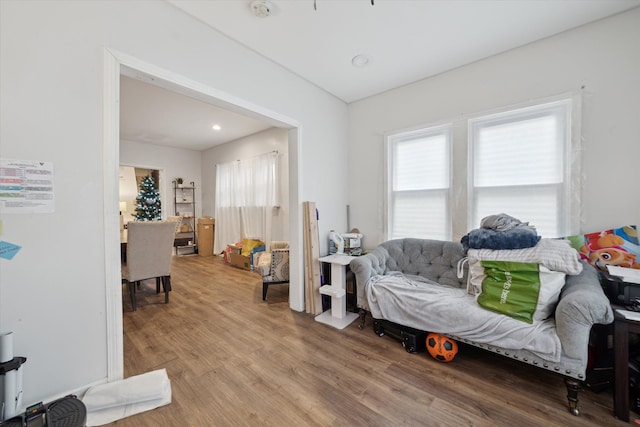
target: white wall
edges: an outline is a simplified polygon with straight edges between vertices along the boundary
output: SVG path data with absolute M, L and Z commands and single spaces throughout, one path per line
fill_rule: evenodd
M 196 217 L 202 216 L 203 209 L 202 200 L 202 195 L 205 190 L 202 185 L 201 160 L 202 153 L 198 151 L 162 146 L 127 140 L 120 140 L 120 164 L 124 165 L 161 170 L 161 181 L 158 186 L 161 194 L 163 217 L 174 215 L 175 211 L 172 181 L 181 176 L 187 186 L 193 181 L 195 186 Z
M 632 11 L 603 20 L 410 85 L 375 96 L 349 105 L 350 142 L 349 146 L 351 223 L 365 234 L 363 245 L 370 249 L 384 240 L 383 230 L 384 220 L 383 160 L 384 134 L 391 131 L 456 119 L 460 117 L 566 93 L 582 92 L 583 179 L 582 201 L 583 213 L 582 233 L 629 224 L 640 224 L 640 198 L 637 193 L 640 182 L 640 50 L 637 45 L 640 38 L 640 7 Z M 466 158 L 466 142 L 463 138 L 453 148 L 456 158 Z M 454 227 L 466 227 L 466 214 L 458 211 L 454 216 Z M 456 164 L 454 168 L 465 169 L 465 164 Z M 466 194 L 454 194 L 453 197 L 466 197 Z
M 280 200 L 281 206 L 275 214 L 273 219 L 272 240 L 289 240 L 289 206 L 288 183 L 289 178 L 288 163 L 288 130 L 281 128 L 271 128 L 264 131 L 224 144 L 216 146 L 202 152 L 203 215 L 215 217 L 215 196 L 216 180 L 215 165 L 258 156 L 273 151 L 278 151 L 280 161 L 279 192 L 282 197 Z M 221 242 L 215 245 L 216 248 L 235 242 Z
M 24 381 L 24 405 L 43 400 L 107 380 L 107 319 L 105 271 L 104 201 L 103 182 L 111 171 L 103 171 L 103 66 L 105 48 L 115 50 L 297 121 L 301 129 L 299 145 L 301 178 L 299 184 L 301 200 L 314 200 L 325 214 L 320 233 L 346 222 L 338 213 L 346 203 L 347 111 L 344 103 L 215 31 L 164 2 L 92 1 L 88 2 L 38 1 L 0 1 L 0 156 L 9 158 L 51 161 L 55 169 L 55 213 L 34 215 L 3 215 L 3 240 L 23 246 L 11 262 L 0 258 L 0 331 L 14 331 L 16 355 L 27 356 Z M 327 174 L 329 163 L 336 169 Z M 263 78 L 254 79 L 257 71 Z

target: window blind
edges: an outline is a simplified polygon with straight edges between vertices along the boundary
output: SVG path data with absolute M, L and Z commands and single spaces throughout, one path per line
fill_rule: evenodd
M 451 234 L 449 206 L 450 166 L 450 133 L 448 128 L 438 128 L 428 129 L 415 133 L 398 134 L 390 138 L 390 191 L 388 215 L 388 238 L 414 237 L 448 240 Z
M 469 120 L 470 186 L 470 197 L 471 211 L 469 229 L 477 228 L 485 216 L 504 212 L 534 225 L 540 235 L 547 237 L 564 236 L 568 202 L 567 198 L 568 186 L 567 154 L 570 141 L 570 101 L 560 101 L 530 108 Z

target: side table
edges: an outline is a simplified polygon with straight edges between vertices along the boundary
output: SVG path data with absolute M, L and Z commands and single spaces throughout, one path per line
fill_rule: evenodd
M 621 420 L 629 422 L 629 347 L 629 333 L 640 333 L 640 312 L 632 312 L 616 309 L 614 309 L 614 365 L 615 377 L 614 400 L 614 415 Z
M 324 312 L 315 318 L 316 321 L 332 326 L 338 329 L 343 329 L 354 321 L 358 317 L 357 313 L 346 312 L 346 267 L 354 257 L 349 255 L 341 254 L 335 254 L 319 258 L 319 261 L 331 264 L 331 285 L 320 286 L 320 294 L 331 296 L 331 309 Z

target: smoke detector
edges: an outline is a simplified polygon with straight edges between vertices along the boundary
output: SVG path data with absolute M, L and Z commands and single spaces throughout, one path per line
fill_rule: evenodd
M 270 1 L 266 0 L 254 0 L 250 2 L 250 7 L 256 17 L 268 17 L 270 14 L 273 7 Z

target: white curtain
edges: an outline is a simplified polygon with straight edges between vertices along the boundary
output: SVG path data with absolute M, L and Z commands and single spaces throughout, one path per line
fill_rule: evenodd
M 233 244 L 245 238 L 256 238 L 262 240 L 268 245 L 271 240 L 273 209 L 278 205 L 276 180 L 277 174 L 277 152 L 267 154 L 243 160 L 217 165 L 216 170 L 215 214 L 216 222 L 216 229 L 214 247 L 214 253 L 219 253 L 229 244 Z

